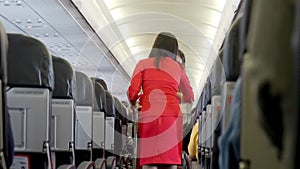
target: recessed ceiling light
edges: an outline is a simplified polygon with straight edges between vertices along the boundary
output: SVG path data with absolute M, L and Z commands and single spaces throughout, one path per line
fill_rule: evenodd
M 4 6 L 9 6 L 12 5 L 8 2 L 10 1 L 4 1 Z
M 54 37 L 58 37 L 58 33 L 56 33 L 55 32 Z
M 16 0 L 16 5 L 19 6 L 23 5 L 22 4 L 22 1 L 18 0 L 17 2 Z
M 37 19 L 37 23 L 42 23 L 43 20 L 41 19 Z
M 49 34 L 48 33 L 44 33 L 45 38 L 46 37 L 49 37 Z
M 32 28 L 32 25 L 27 25 L 23 27 L 30 29 Z
M 39 34 L 37 33 L 36 32 L 35 37 L 39 37 Z
M 22 21 L 18 19 L 17 18 L 16 23 L 20 24 L 21 22 Z
M 33 22 L 29 19 L 26 19 L 27 24 L 28 23 L 32 23 Z

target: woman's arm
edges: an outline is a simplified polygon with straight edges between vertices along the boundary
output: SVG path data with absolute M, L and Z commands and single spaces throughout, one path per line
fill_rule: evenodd
M 183 95 L 179 90 L 177 93 L 177 97 L 181 100 L 182 100 Z
M 141 69 L 140 61 L 135 68 L 132 79 L 131 80 L 130 85 L 127 91 L 127 94 L 128 98 L 132 105 L 135 105 L 136 101 L 139 97 L 139 91 L 140 93 L 142 83 L 143 69 Z
M 190 87 L 190 82 L 184 70 L 182 70 L 182 74 L 180 82 L 180 88 L 183 96 L 182 97 L 182 101 L 185 103 L 192 103 L 194 99 L 194 95 L 191 85 Z

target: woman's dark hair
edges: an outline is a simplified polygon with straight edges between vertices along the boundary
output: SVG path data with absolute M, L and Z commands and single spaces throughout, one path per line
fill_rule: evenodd
M 181 64 L 184 66 L 185 66 L 185 57 L 184 53 L 180 50 L 178 50 L 178 56 L 181 58 L 182 62 Z
M 176 37 L 172 34 L 167 32 L 163 32 L 159 34 L 158 35 L 154 43 L 152 49 L 150 53 L 149 58 L 154 57 L 156 58 L 155 62 L 155 66 L 158 68 L 159 68 L 160 58 L 163 57 L 169 57 L 173 59 L 174 60 L 176 60 L 176 58 L 178 50 L 178 43 Z

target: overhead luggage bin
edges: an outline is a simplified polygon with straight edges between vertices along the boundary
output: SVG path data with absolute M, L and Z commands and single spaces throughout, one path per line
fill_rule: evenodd
M 36 39 L 18 34 L 8 34 L 9 44 L 7 62 L 8 74 L 8 80 L 7 103 L 12 122 L 14 123 L 13 130 L 15 149 L 17 153 L 26 155 L 30 158 L 25 158 L 30 162 L 31 168 L 43 168 L 46 166 L 52 168 L 50 149 L 50 128 L 49 128 L 51 120 L 51 98 L 54 87 L 54 76 L 53 71 L 52 58 L 45 45 Z
M 53 163 L 54 167 L 59 166 L 65 164 L 71 164 L 75 167 L 75 121 L 76 117 L 75 112 L 76 85 L 75 74 L 71 66 L 67 61 L 63 59 L 58 57 L 52 56 L 54 73 L 55 81 L 55 85 L 52 97 L 52 112 L 51 121 L 52 119 L 51 128 L 51 134 L 52 132 L 51 141 L 51 148 L 55 155 L 53 159 Z

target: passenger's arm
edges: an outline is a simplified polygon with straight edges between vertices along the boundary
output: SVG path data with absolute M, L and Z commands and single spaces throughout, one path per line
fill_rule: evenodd
M 197 123 L 193 126 L 192 130 L 189 143 L 188 146 L 188 153 L 190 157 L 192 160 L 196 159 L 197 155 L 198 143 L 198 127 Z
M 182 102 L 187 103 L 192 103 L 194 99 L 194 95 L 191 85 L 190 87 L 190 82 L 184 70 L 182 70 L 182 74 L 180 82 L 180 88 L 183 96 L 182 98 Z

